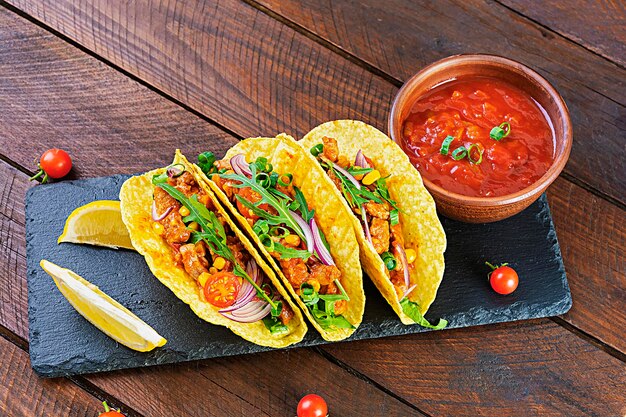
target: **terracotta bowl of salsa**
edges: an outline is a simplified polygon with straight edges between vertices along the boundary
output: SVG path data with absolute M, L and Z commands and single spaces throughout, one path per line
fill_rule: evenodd
M 520 212 L 537 199 L 558 176 L 567 162 L 572 144 L 572 130 L 568 109 L 558 92 L 541 76 L 526 66 L 506 58 L 488 55 L 457 55 L 439 61 L 423 69 L 404 84 L 396 96 L 389 119 L 389 131 L 391 138 L 399 144 L 422 175 L 423 181 L 435 199 L 439 212 L 448 217 L 470 223 L 485 223 L 504 219 Z

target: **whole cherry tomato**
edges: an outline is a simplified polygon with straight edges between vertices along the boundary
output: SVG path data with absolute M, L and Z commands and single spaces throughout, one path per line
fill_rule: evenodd
M 301 399 L 298 405 L 297 410 L 297 417 L 326 417 L 328 414 L 328 409 L 327 405 L 325 401 L 321 396 L 314 394 L 308 394 Z
M 105 412 L 100 414 L 99 417 L 126 417 L 118 410 L 111 410 L 105 400 L 103 403 L 104 409 L 105 407 Z
M 50 149 L 42 154 L 38 166 L 40 169 L 36 175 L 29 179 L 33 180 L 43 175 L 42 183 L 46 183 L 49 178 L 59 179 L 67 175 L 72 167 L 72 161 L 68 153 L 61 149 Z
M 506 263 L 498 266 L 493 265 L 488 262 L 485 263 L 493 270 L 488 276 L 491 287 L 496 292 L 503 295 L 508 295 L 515 291 L 518 286 L 519 280 L 517 272 Z

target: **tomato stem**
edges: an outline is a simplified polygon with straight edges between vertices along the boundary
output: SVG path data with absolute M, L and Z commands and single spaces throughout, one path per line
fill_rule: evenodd
M 497 267 L 488 262 L 486 262 L 484 263 L 492 269 L 492 271 L 496 269 L 497 269 Z
M 42 170 L 44 169 L 40 169 L 35 175 L 29 178 L 29 181 L 31 181 L 35 180 L 45 174 L 46 173 Z
M 109 412 L 110 411 L 110 407 L 108 405 L 106 401 L 102 401 L 104 402 L 102 403 L 104 407 L 105 411 L 105 412 Z

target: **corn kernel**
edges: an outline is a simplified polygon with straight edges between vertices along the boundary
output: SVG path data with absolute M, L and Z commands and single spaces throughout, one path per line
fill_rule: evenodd
M 377 181 L 381 176 L 380 172 L 378 170 L 374 170 L 365 175 L 365 176 L 361 182 L 365 185 L 370 185 Z
M 198 223 L 196 222 L 192 222 L 186 227 L 189 229 L 195 231 L 199 231 L 200 229 L 200 227 Z
M 207 272 L 204 272 L 200 274 L 200 275 L 197 279 L 198 284 L 202 287 L 204 287 L 207 281 L 211 276 L 212 275 Z
M 152 225 L 153 229 L 158 235 L 162 235 L 164 232 L 164 228 L 162 224 L 158 222 L 154 222 Z
M 414 262 L 416 259 L 416 255 L 417 257 L 416 251 L 413 249 L 406 249 L 405 252 L 407 261 L 409 264 Z
M 290 234 L 284 238 L 286 243 L 292 246 L 296 247 L 300 245 L 300 239 L 298 235 L 294 234 Z
M 181 208 L 179 210 L 179 214 L 184 217 L 188 216 L 190 213 L 189 209 L 187 207 L 183 206 L 181 206 Z
M 213 265 L 213 266 L 219 270 L 221 270 L 225 267 L 226 263 L 225 259 L 221 257 L 218 257 L 214 260 Z

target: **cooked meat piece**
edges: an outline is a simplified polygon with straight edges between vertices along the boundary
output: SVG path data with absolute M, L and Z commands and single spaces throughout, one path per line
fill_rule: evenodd
M 172 178 L 168 178 L 168 183 L 176 188 L 186 196 L 189 197 L 194 194 L 198 194 L 199 190 L 199 187 L 194 177 L 189 171 L 184 171 L 180 176 Z
M 204 242 L 199 242 L 195 244 L 185 244 L 180 247 L 180 251 L 182 258 L 184 268 L 195 280 L 204 272 L 208 272 L 208 268 L 209 264 L 206 258 L 206 252 Z
M 400 245 L 404 247 L 404 240 L 400 223 L 397 224 L 392 226 L 391 225 L 390 230 L 393 241 L 399 243 Z
M 389 227 L 389 223 L 385 220 L 374 217 L 371 221 L 370 228 L 370 233 L 372 238 L 372 242 L 375 249 L 378 254 L 381 254 L 388 250 L 389 246 L 390 236 Z
M 334 171 L 329 169 L 327 172 L 328 175 L 332 182 L 334 183 L 338 190 L 342 191 L 342 183 L 340 179 L 337 175 L 335 175 Z
M 247 253 L 244 248 L 243 245 L 236 236 L 227 236 L 227 245 L 233 254 L 238 264 L 244 268 L 246 263 Z M 224 269 L 228 270 L 232 270 L 232 266 L 228 268 L 229 261 L 227 261 L 227 265 Z
M 182 220 L 182 217 L 178 211 L 180 209 L 181 205 L 164 190 L 159 187 L 155 187 L 154 192 L 154 199 L 157 209 L 157 213 L 161 214 L 166 211 L 169 207 L 173 207 L 171 211 L 165 218 L 160 221 L 164 228 L 164 236 L 167 242 L 171 245 L 184 243 L 190 238 L 190 232 L 186 227 Z
M 331 284 L 335 279 L 339 279 L 341 277 L 341 273 L 337 267 L 332 265 L 324 265 L 320 263 L 316 263 L 310 266 L 310 278 L 318 281 L 322 286 Z
M 293 258 L 289 259 L 284 259 L 279 260 L 282 270 L 284 274 L 298 295 L 300 292 L 300 287 L 302 283 L 306 281 L 309 276 L 306 265 L 301 258 Z
M 229 170 L 233 168 L 231 167 L 230 163 L 230 160 L 228 159 L 223 159 L 215 162 L 215 165 L 218 170 L 225 169 Z
M 332 162 L 336 162 L 338 158 L 339 154 L 337 142 L 334 138 L 324 137 L 322 138 L 323 144 L 323 155 Z
M 282 307 L 281 314 L 280 312 L 279 318 L 282 323 L 282 324 L 287 325 L 291 320 L 294 316 L 294 313 L 290 307 L 287 303 L 283 302 Z
M 334 311 L 336 316 L 343 314 L 347 309 L 347 300 L 340 300 L 335 302 L 334 307 Z M 339 294 L 341 293 L 339 289 L 333 281 L 327 286 L 322 288 L 322 291 L 319 293 L 328 294 Z
M 390 207 L 387 202 L 380 203 L 376 203 L 371 201 L 364 204 L 367 213 L 371 216 L 381 219 L 385 219 L 385 220 L 389 219 Z

